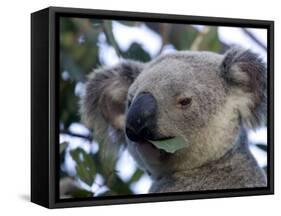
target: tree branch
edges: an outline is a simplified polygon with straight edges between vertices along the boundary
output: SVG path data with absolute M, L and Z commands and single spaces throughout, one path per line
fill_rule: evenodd
M 209 33 L 210 29 L 210 27 L 209 26 L 205 26 L 202 31 L 199 31 L 196 37 L 192 43 L 190 47 L 190 50 L 196 51 L 199 50 L 201 44 L 205 36 Z
M 157 56 L 161 54 L 166 44 L 168 44 L 170 29 L 171 31 L 171 24 L 164 23 L 160 23 L 162 24 L 159 24 L 159 33 L 162 38 L 162 44 L 160 49 L 157 55 Z
M 112 30 L 112 26 L 111 26 L 112 24 L 108 21 L 103 21 L 102 25 L 103 31 L 105 35 L 107 42 L 111 45 L 112 45 L 116 52 L 119 57 L 123 56 L 122 55 L 122 51 L 119 46 L 117 42 L 114 37 Z

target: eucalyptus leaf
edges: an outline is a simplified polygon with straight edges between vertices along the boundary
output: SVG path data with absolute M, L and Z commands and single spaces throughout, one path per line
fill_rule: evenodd
M 64 142 L 60 143 L 60 151 L 59 149 L 60 154 L 61 154 L 65 152 L 65 150 L 69 144 L 68 142 Z
M 159 149 L 161 149 L 169 153 L 173 153 L 180 149 L 184 148 L 189 146 L 189 142 L 182 137 L 177 137 L 169 139 L 155 141 L 149 140 L 153 145 Z
M 92 157 L 81 148 L 77 148 L 77 149 L 71 151 L 70 153 L 72 157 L 72 158 L 76 163 L 76 167 L 75 167 L 77 175 L 80 179 L 88 185 L 90 186 L 93 184 L 96 174 L 96 166 L 94 161 Z

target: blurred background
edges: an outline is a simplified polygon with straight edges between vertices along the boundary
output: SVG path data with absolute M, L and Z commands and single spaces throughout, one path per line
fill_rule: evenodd
M 182 50 L 205 50 L 223 53 L 232 45 L 239 45 L 250 49 L 261 56 L 267 63 L 267 29 L 261 29 L 192 25 L 131 21 L 91 19 L 79 18 L 60 18 L 60 128 L 60 198 L 75 198 L 101 196 L 140 194 L 147 193 L 151 183 L 150 178 L 138 168 L 134 160 L 122 146 L 112 146 L 110 154 L 103 154 L 105 148 L 102 142 L 98 143 L 90 129 L 86 128 L 80 120 L 79 111 L 79 101 L 85 90 L 85 82 L 88 74 L 95 68 L 107 65 L 114 65 L 122 59 L 132 59 L 144 62 L 149 61 L 161 54 Z M 266 171 L 267 163 L 267 130 L 266 126 L 253 131 L 247 131 L 250 142 L 250 148 L 261 167 Z

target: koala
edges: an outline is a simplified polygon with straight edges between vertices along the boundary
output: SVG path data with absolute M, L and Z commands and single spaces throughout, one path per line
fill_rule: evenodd
M 86 92 L 81 101 L 81 113 L 83 121 L 99 136 L 110 136 L 112 144 L 125 143 L 128 150 L 141 168 L 151 176 L 153 183 L 150 189 L 150 193 L 175 192 L 226 189 L 261 187 L 267 187 L 266 176 L 249 151 L 246 130 L 257 128 L 266 121 L 267 93 L 267 80 L 266 67 L 262 60 L 254 53 L 241 47 L 232 47 L 224 55 L 206 51 L 178 51 L 160 56 L 149 62 L 145 63 L 129 60 L 124 60 L 116 66 L 100 68 L 91 73 L 86 84 Z M 180 135 L 191 143 L 188 147 L 180 149 L 173 153 L 169 153 L 155 147 L 149 140 L 166 140 Z

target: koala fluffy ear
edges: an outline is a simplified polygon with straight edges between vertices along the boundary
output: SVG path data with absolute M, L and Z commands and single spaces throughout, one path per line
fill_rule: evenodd
M 141 71 L 144 65 L 145 64 L 133 61 L 125 61 L 113 67 L 104 67 L 93 71 L 89 76 L 86 86 L 86 92 L 80 103 L 82 120 L 88 127 L 93 129 L 94 134 L 96 139 L 103 139 L 107 136 L 114 136 L 114 142 L 122 142 L 124 138 L 124 134 L 123 130 L 125 119 L 125 112 L 127 95 L 129 87 Z
M 226 53 L 221 64 L 221 73 L 227 84 L 227 88 L 232 96 L 234 96 L 233 100 L 236 105 L 241 117 L 242 121 L 246 126 L 251 128 L 255 128 L 262 124 L 267 110 L 267 71 L 264 61 L 255 54 L 249 50 L 244 49 L 240 47 L 234 47 L 229 50 Z

